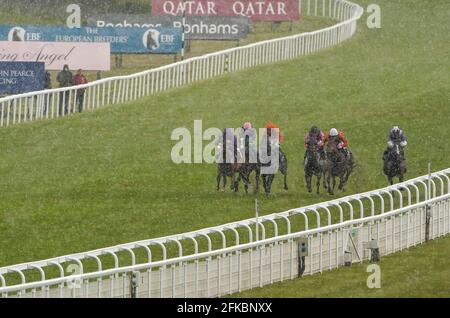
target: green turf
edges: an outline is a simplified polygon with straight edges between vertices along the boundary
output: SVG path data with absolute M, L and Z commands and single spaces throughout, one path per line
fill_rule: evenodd
M 367 272 L 369 263 L 355 264 L 350 268 L 344 267 L 334 270 L 271 285 L 234 295 L 232 297 L 258 298 L 299 297 L 420 297 L 450 297 L 450 256 L 450 236 L 430 242 L 382 258 L 378 264 L 381 272 L 380 288 L 369 288 L 366 281 L 373 272 L 369 267 L 369 273 Z
M 142 239 L 183 232 L 246 218 L 253 216 L 254 195 L 215 192 L 215 166 L 203 164 L 191 165 L 176 165 L 170 161 L 170 152 L 174 142 L 169 139 L 173 129 L 184 126 L 192 129 L 194 119 L 202 119 L 205 127 L 239 126 L 243 121 L 250 120 L 260 127 L 269 119 L 279 124 L 285 137 L 283 148 L 289 159 L 289 192 L 283 192 L 279 176 L 275 180 L 272 197 L 259 196 L 262 213 L 266 214 L 330 199 L 328 195 L 310 195 L 305 190 L 302 168 L 303 149 L 302 138 L 307 129 L 314 123 L 325 129 L 335 126 L 346 131 L 358 164 L 345 195 L 385 186 L 386 181 L 381 171 L 381 159 L 388 127 L 398 123 L 405 129 L 410 141 L 407 153 L 409 167 L 407 178 L 425 174 L 429 161 L 435 170 L 449 167 L 450 143 L 445 142 L 449 132 L 450 66 L 447 23 L 449 18 L 448 2 L 435 0 L 393 1 L 378 1 L 382 8 L 382 29 L 368 30 L 362 18 L 357 35 L 344 44 L 316 55 L 288 62 L 265 66 L 196 84 L 135 102 L 63 119 L 39 122 L 0 129 L 0 266 L 39 259 Z M 365 6 L 372 1 L 361 1 Z

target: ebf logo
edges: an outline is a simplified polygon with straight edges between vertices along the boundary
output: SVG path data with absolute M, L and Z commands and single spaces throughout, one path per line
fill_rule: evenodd
M 154 29 L 149 29 L 144 33 L 143 38 L 143 46 L 150 50 L 157 50 L 160 46 L 160 33 L 158 30 Z
M 26 32 L 25 29 L 24 29 L 20 27 L 13 27 L 8 34 L 8 41 L 13 41 L 17 42 L 21 41 L 25 41 L 25 36 Z

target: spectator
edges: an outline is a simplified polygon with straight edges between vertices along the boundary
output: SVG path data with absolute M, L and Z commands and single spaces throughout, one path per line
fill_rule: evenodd
M 76 95 L 79 113 L 81 113 L 83 109 L 84 97 L 85 92 L 85 88 L 80 88 L 82 89 L 78 89 Z M 73 81 L 75 85 L 80 85 L 87 84 L 88 82 L 87 78 L 82 74 L 82 70 L 80 68 L 75 76 L 74 75 Z
M 48 71 L 45 72 L 44 88 L 45 90 L 50 89 L 52 89 L 51 73 Z M 45 116 L 47 114 L 47 110 L 49 102 L 50 94 L 45 94 L 44 97 L 44 109 L 43 111 Z
M 57 81 L 59 82 L 60 87 L 68 87 L 72 85 L 73 85 L 73 76 L 69 69 L 68 64 L 64 65 L 64 66 L 62 71 L 58 73 L 57 77 Z M 70 92 L 68 89 L 67 91 L 61 92 L 60 91 L 59 110 L 59 115 L 63 115 L 68 113 L 68 108 Z M 64 107 L 64 113 L 63 110 L 63 105 Z

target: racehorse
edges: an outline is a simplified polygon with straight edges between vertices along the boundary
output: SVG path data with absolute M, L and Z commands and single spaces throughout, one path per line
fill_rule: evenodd
M 320 154 L 318 148 L 317 141 L 311 140 L 307 143 L 307 147 L 305 155 L 304 164 L 304 170 L 307 188 L 308 192 L 312 193 L 312 184 L 311 186 L 313 176 L 316 176 L 317 180 L 317 194 L 320 194 L 320 183 L 322 176 L 324 173 L 323 165 L 324 167 L 324 160 L 321 159 Z M 325 177 L 324 179 L 324 185 L 325 183 Z
M 232 191 L 237 192 L 238 190 L 238 184 L 241 177 L 241 169 L 243 164 L 237 161 L 237 154 L 232 150 L 227 150 L 228 154 L 229 154 L 228 158 L 234 158 L 234 162 L 230 163 L 225 162 L 226 160 L 217 163 L 217 174 L 216 178 L 217 184 L 217 191 L 219 191 L 221 178 L 223 178 L 223 189 L 225 189 L 227 182 L 227 177 L 231 177 L 231 185 L 230 187 Z M 249 183 L 247 178 L 243 178 L 245 184 Z M 237 180 L 236 177 L 237 173 L 239 176 Z M 221 151 L 219 155 L 223 155 Z
M 393 185 L 393 178 L 398 177 L 400 183 L 404 178 L 404 174 L 406 173 L 407 169 L 406 165 L 406 161 L 403 155 L 400 147 L 398 143 L 395 143 L 393 147 L 388 147 L 385 151 L 383 157 L 384 164 L 383 167 L 384 174 L 386 175 L 390 184 Z
M 330 195 L 334 195 L 334 191 L 336 183 L 335 177 L 339 177 L 339 184 L 338 189 L 344 191 L 346 183 L 353 169 L 354 162 L 353 161 L 352 154 L 348 159 L 343 152 L 338 149 L 336 143 L 332 142 L 328 142 L 326 146 L 326 159 L 324 167 L 324 171 L 326 180 L 326 187 Z
M 266 174 L 261 171 L 261 174 L 263 182 L 263 186 L 266 194 L 270 194 L 271 188 L 276 172 L 280 171 L 284 177 L 284 190 L 288 190 L 287 179 L 287 173 L 288 165 L 286 156 L 278 145 L 278 150 L 279 154 L 278 158 L 279 160 L 278 167 L 277 171 L 271 174 Z M 272 150 L 272 145 L 268 142 L 267 149 L 267 154 L 270 158 Z M 261 170 L 272 165 L 271 161 L 265 163 L 261 163 Z
M 249 147 L 247 146 L 245 150 L 245 161 L 240 168 L 237 183 L 236 191 L 238 191 L 238 187 L 240 179 L 243 178 L 245 192 L 248 193 L 248 189 L 250 182 L 250 176 L 253 171 L 255 171 L 255 182 L 254 193 L 257 193 L 259 190 L 259 180 L 261 172 L 261 165 L 259 161 L 259 155 L 257 151 L 256 155 L 257 161 L 255 162 L 250 162 L 249 153 Z

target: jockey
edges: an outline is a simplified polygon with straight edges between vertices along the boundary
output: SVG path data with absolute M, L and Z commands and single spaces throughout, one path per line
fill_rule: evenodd
M 233 144 L 234 161 L 236 161 L 237 149 L 237 139 L 232 129 L 230 128 L 225 128 L 223 131 L 222 136 L 218 139 L 216 144 L 217 150 L 216 155 L 222 154 L 223 159 L 222 163 L 228 163 L 230 162 L 226 162 L 226 155 L 228 149 L 228 151 L 232 150 L 226 148 L 231 147 L 231 144 Z
M 325 135 L 317 126 L 313 126 L 305 136 L 304 139 L 304 145 L 305 149 L 308 148 L 308 143 L 312 140 L 316 141 L 317 143 L 318 149 L 322 158 L 324 158 L 325 154 L 323 148 L 325 140 Z M 305 159 L 306 157 L 306 151 L 305 153 Z
M 388 135 L 388 140 L 387 145 L 388 143 L 388 148 L 393 148 L 395 144 L 399 144 L 402 158 L 404 158 L 404 148 L 406 147 L 407 143 L 407 138 L 402 129 L 398 126 L 393 126 Z M 386 156 L 387 151 L 386 149 L 385 154 Z
M 276 125 L 270 121 L 268 121 L 265 126 L 265 127 L 267 130 L 268 133 L 269 129 L 278 129 L 278 144 L 279 142 L 280 146 L 283 141 L 283 137 L 280 130 L 279 126 Z
M 279 127 L 270 121 L 268 121 L 265 126 L 266 130 L 262 137 L 261 142 L 261 146 L 266 147 L 268 151 L 267 155 L 271 156 L 270 155 L 272 147 L 275 147 L 278 151 L 280 155 L 280 156 L 284 156 L 284 154 L 280 146 L 283 141 L 283 135 L 282 135 Z M 279 138 L 270 139 L 268 138 L 272 137 L 272 129 L 276 129 L 278 130 L 273 132 L 277 135 L 273 136 Z M 260 156 L 264 155 L 264 154 L 260 152 Z M 269 139 L 271 143 L 269 146 Z
M 407 139 L 402 129 L 401 130 L 399 126 L 394 126 L 390 131 L 388 137 L 388 147 L 391 148 L 397 143 L 403 148 L 406 147 L 407 143 Z
M 350 154 L 350 153 L 347 148 L 349 143 L 345 136 L 343 131 L 338 131 L 336 128 L 332 128 L 325 138 L 325 142 L 329 143 L 333 142 L 337 144 L 337 148 L 344 153 L 347 158 Z
M 257 138 L 256 133 L 252 126 L 251 122 L 245 122 L 239 131 L 239 150 L 241 154 L 245 154 L 248 157 L 250 153 L 252 153 L 256 156 L 257 150 Z M 249 158 L 245 158 L 246 162 L 248 162 Z

